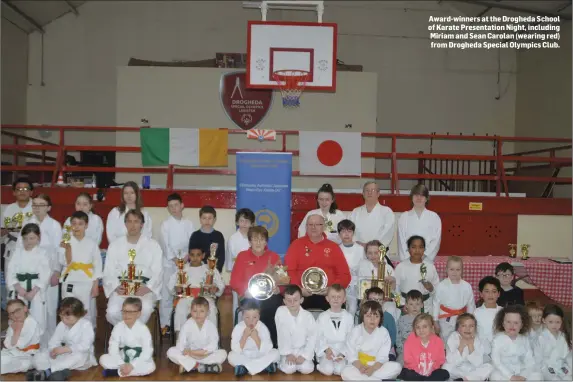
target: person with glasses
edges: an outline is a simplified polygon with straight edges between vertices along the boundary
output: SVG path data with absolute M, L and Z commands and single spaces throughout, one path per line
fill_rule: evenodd
M 40 348 L 40 338 L 43 331 L 35 319 L 31 316 L 25 303 L 19 299 L 8 300 L 6 309 L 8 314 L 9 321 L 9 325 L 4 342 L 4 347 L 1 352 L 0 357 L 1 364 L 0 369 L 0 374 L 18 373 L 25 372 L 32 368 L 34 355 Z
M 317 193 L 317 209 L 308 212 L 301 223 L 298 230 L 298 238 L 302 237 L 306 235 L 306 223 L 309 217 L 314 214 L 321 214 L 325 219 L 324 231 L 326 234 L 328 239 L 333 241 L 338 244 L 340 244 L 341 240 L 337 230 L 339 222 L 347 218 L 344 213 L 338 209 L 333 188 L 330 184 L 326 183 L 320 187 Z
M 363 196 L 365 204 L 354 209 L 348 218 L 356 224 L 355 239 L 358 244 L 365 246 L 369 241 L 378 240 L 388 248 L 394 237 L 395 214 L 389 207 L 381 205 L 378 200 L 380 195 L 380 190 L 377 184 L 373 181 L 367 181 L 363 187 Z
M 13 254 L 16 247 L 16 243 L 20 234 L 18 231 L 22 228 L 23 223 L 16 232 L 8 229 L 5 219 L 11 219 L 19 214 L 23 214 L 24 221 L 28 219 L 26 216 L 32 214 L 32 201 L 31 197 L 33 192 L 33 185 L 28 178 L 18 178 L 12 185 L 13 194 L 16 201 L 10 204 L 5 208 L 1 218 L 1 237 L 2 241 L 6 246 L 4 256 L 5 264 L 3 269 L 7 269 L 11 254 Z
M 329 309 L 329 305 L 325 298 L 327 289 L 318 292 L 317 293 L 303 287 L 301 278 L 304 272 L 311 267 L 317 267 L 323 270 L 328 278 L 327 282 L 328 286 L 335 284 L 340 284 L 343 288 L 347 288 L 351 280 L 350 270 L 344 254 L 338 245 L 332 241 L 328 240 L 324 231 L 325 219 L 321 214 L 314 214 L 307 219 L 306 228 L 306 235 L 293 241 L 289 247 L 285 256 L 285 264 L 292 284 L 298 285 L 302 290 L 302 296 L 304 299 L 302 306 L 305 310 L 312 309 L 318 309 L 325 310 Z
M 514 277 L 515 273 L 512 265 L 506 262 L 504 262 L 497 265 L 495 271 L 495 275 L 499 280 L 501 285 L 501 289 L 497 304 L 503 308 L 510 305 L 525 305 L 523 290 L 514 284 Z

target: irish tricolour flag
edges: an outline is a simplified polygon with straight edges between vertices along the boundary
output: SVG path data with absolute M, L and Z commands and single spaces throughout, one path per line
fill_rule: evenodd
M 226 129 L 161 128 L 142 128 L 140 131 L 142 163 L 145 166 L 177 165 L 184 166 L 225 167 L 228 165 L 227 157 L 228 139 L 228 133 Z

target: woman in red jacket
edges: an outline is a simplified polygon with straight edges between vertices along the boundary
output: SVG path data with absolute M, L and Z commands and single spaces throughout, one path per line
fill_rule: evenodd
M 261 309 L 260 314 L 260 321 L 266 325 L 270 332 L 273 345 L 277 349 L 277 332 L 274 318 L 276 310 L 284 303 L 278 287 L 275 288 L 273 296 L 266 300 L 258 300 L 254 299 L 248 290 L 248 283 L 253 274 L 262 273 L 282 262 L 277 253 L 270 251 L 267 247 L 269 233 L 266 228 L 261 226 L 250 227 L 247 236 L 251 247 L 247 250 L 240 252 L 236 259 L 231 273 L 230 286 L 239 296 L 239 305 L 242 306 L 245 302 L 250 300 L 258 303 Z

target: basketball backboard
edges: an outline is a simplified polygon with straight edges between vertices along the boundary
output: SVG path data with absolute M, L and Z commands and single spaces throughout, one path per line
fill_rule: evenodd
M 296 70 L 309 72 L 305 89 L 335 92 L 336 88 L 337 30 L 337 24 L 331 23 L 291 22 L 273 21 L 248 21 L 247 52 L 248 57 L 246 79 L 248 88 L 261 89 L 277 89 L 281 86 L 273 77 L 274 72 L 284 70 Z

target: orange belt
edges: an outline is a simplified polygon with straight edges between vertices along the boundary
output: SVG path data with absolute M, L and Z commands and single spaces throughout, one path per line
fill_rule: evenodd
M 25 352 L 33 350 L 36 350 L 40 349 L 40 345 L 41 344 L 37 343 L 28 346 L 22 349 L 18 349 L 21 351 Z
M 464 307 L 460 309 L 452 309 L 447 307 L 443 305 L 440 305 L 440 309 L 447 313 L 441 314 L 438 317 L 439 319 L 452 317 L 454 316 L 458 316 L 464 313 L 466 313 L 467 309 L 468 308 Z

